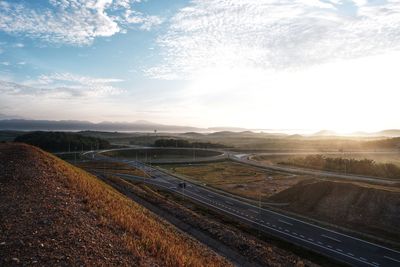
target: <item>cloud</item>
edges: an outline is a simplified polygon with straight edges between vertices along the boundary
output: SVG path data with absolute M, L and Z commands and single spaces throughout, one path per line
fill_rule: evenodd
M 143 13 L 135 11 L 129 9 L 125 11 L 125 12 L 122 17 L 117 18 L 117 19 L 121 25 L 125 26 L 127 28 L 132 28 L 132 26 L 136 26 L 139 25 L 139 29 L 144 30 L 150 30 L 155 26 L 159 25 L 163 23 L 163 19 L 159 17 L 155 16 L 147 16 L 143 15 Z
M 400 49 L 400 2 L 392 0 L 371 4 L 362 0 L 345 1 L 293 0 L 240 0 L 236 1 L 224 0 L 212 0 L 208 1 L 192 0 L 189 5 L 179 10 L 171 20 L 167 33 L 158 39 L 158 44 L 161 48 L 164 61 L 159 65 L 145 71 L 149 77 L 165 79 L 189 78 L 204 70 L 222 68 L 249 68 L 269 70 L 296 69 L 336 60 L 356 58 Z
M 66 0 L 62 1 L 50 0 L 48 6 L 35 5 L 31 3 L 17 3 L 10 1 L 0 1 L 0 30 L 12 34 L 27 36 L 31 38 L 35 38 L 43 41 L 49 43 L 77 45 L 90 45 L 96 37 L 108 37 L 120 32 L 124 32 L 135 25 L 139 28 L 147 29 L 162 22 L 153 16 L 147 16 L 141 13 L 135 12 L 131 9 L 133 4 L 141 1 L 133 0 L 129 1 L 95 0 Z M 126 17 L 127 12 L 131 15 Z
M 13 46 L 13 47 L 18 48 L 23 48 L 25 45 L 22 43 L 15 43 Z
M 48 75 L 41 75 L 35 80 L 26 81 L 22 83 L 17 83 L 9 81 L 0 81 L 0 92 L 3 94 L 21 96 L 37 96 L 49 98 L 78 98 L 99 97 L 103 97 L 120 94 L 125 90 L 113 86 L 114 83 L 123 82 L 119 79 L 96 78 L 85 76 L 81 76 L 68 73 L 55 73 Z

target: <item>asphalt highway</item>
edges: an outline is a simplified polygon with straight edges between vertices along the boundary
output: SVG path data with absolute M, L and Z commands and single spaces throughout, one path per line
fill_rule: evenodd
M 270 210 L 253 205 L 235 198 L 220 194 L 201 186 L 185 181 L 187 187 L 182 189 L 179 185 L 183 181 L 176 177 L 151 166 L 145 164 L 141 162 L 122 159 L 110 158 L 95 152 L 85 153 L 95 159 L 117 162 L 123 162 L 142 170 L 151 176 L 151 178 L 145 178 L 124 174 L 117 174 L 122 178 L 129 180 L 140 181 L 163 188 L 182 195 L 182 197 L 188 198 L 249 225 L 254 228 L 279 238 L 324 255 L 341 262 L 356 266 L 400 266 L 400 252 L 329 229 L 325 228 Z

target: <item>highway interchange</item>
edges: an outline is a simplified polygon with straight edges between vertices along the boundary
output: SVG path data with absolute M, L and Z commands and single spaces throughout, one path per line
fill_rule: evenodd
M 181 179 L 154 167 L 141 162 L 132 160 L 107 157 L 97 152 L 92 151 L 85 154 L 93 159 L 126 163 L 147 173 L 151 178 L 146 178 L 123 174 L 118 174 L 119 177 L 127 180 L 140 181 L 183 195 L 183 196 L 244 223 L 258 230 L 295 244 L 347 264 L 354 266 L 400 266 L 400 252 L 335 231 L 312 224 L 265 208 L 261 208 L 256 205 L 210 190 L 203 186 L 185 181 L 187 188 L 182 188 L 178 185 L 183 182 Z

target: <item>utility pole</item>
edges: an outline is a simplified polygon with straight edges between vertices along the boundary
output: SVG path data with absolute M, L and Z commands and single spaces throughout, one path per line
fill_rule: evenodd
M 259 211 L 258 215 L 260 221 L 261 219 L 261 192 L 259 192 L 258 204 L 259 208 Z M 258 236 L 260 236 L 260 229 L 258 226 L 257 230 L 258 228 Z
M 151 168 L 152 161 L 152 157 L 151 150 L 149 150 L 150 156 L 149 154 L 150 157 L 150 159 L 149 162 Z

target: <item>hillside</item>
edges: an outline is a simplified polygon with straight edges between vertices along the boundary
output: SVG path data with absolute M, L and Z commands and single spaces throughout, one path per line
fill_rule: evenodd
M 41 150 L 28 145 L 15 143 L 11 144 L 0 144 L 0 266 L 35 265 L 42 266 L 212 266 L 229 266 L 229 263 L 199 243 L 122 195 L 93 176 Z
M 343 182 L 312 180 L 308 180 L 299 183 L 294 186 L 275 195 L 270 198 L 273 201 L 290 203 L 287 210 L 306 216 L 323 221 L 379 236 L 396 241 L 400 240 L 400 231 L 397 224 L 400 220 L 400 187 L 381 186 L 352 182 Z

